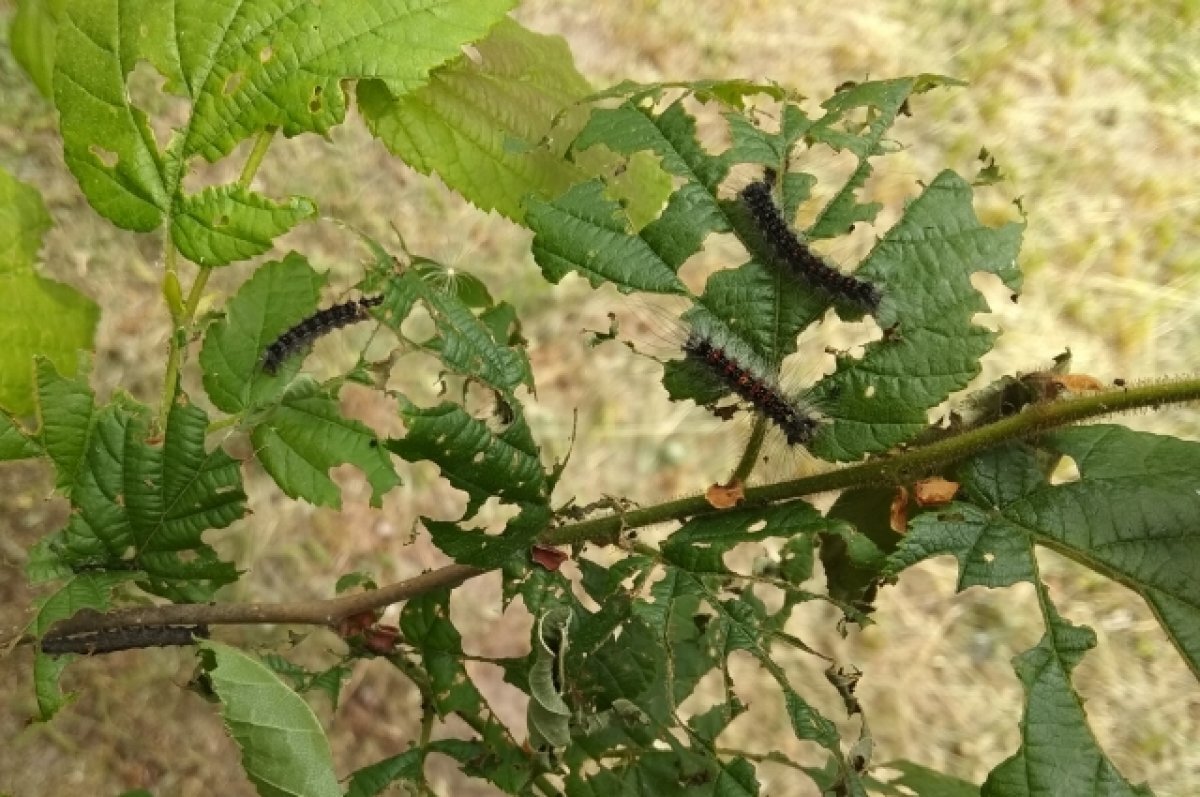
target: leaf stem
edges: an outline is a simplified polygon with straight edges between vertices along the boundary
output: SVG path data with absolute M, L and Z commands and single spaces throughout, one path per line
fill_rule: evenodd
M 160 404 L 159 429 L 165 429 L 168 416 L 175 397 L 182 357 L 180 338 L 180 332 L 190 321 L 185 320 L 186 308 L 178 315 L 175 307 L 168 302 L 173 325 L 169 339 L 169 351 Z M 165 270 L 164 285 L 172 284 L 177 296 L 179 282 L 178 280 L 177 251 L 168 231 L 164 244 L 164 264 Z
M 738 463 L 730 478 L 730 484 L 744 482 L 749 476 L 755 465 L 766 435 L 768 422 L 765 416 L 758 415 L 749 439 Z
M 188 334 L 212 270 L 209 266 L 200 265 L 198 274 L 189 291 L 181 313 L 177 315 L 174 307 L 170 308 L 174 326 L 170 338 L 168 360 L 164 381 L 160 406 L 159 421 L 160 429 L 164 428 L 177 391 L 179 377 L 188 340 Z M 237 182 L 242 188 L 248 188 L 263 160 L 277 129 L 273 126 L 269 126 L 259 133 Z M 164 259 L 167 278 L 178 284 L 177 267 L 178 253 L 167 231 L 164 245 Z
M 251 182 L 261 164 L 277 130 L 277 126 L 268 126 L 258 134 L 250 154 L 238 179 L 238 185 L 244 188 L 249 188 Z

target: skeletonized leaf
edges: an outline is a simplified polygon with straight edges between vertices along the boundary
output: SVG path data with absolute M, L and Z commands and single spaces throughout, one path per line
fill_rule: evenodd
M 495 210 L 518 222 L 524 216 L 520 199 L 528 194 L 544 197 L 557 195 L 579 176 L 579 170 L 563 158 L 562 150 L 576 131 L 561 122 L 553 130 L 555 145 L 541 144 L 558 112 L 588 94 L 589 86 L 576 69 L 563 39 L 531 32 L 507 18 L 475 45 L 476 57 L 465 55 L 434 71 L 427 86 L 395 99 L 379 81 L 361 81 L 356 89 L 359 106 L 372 132 L 396 155 L 424 174 L 437 173 L 446 183 L 483 210 Z
M 1116 769 L 1104 754 L 1087 724 L 1082 701 L 1071 686 L 1070 674 L 1085 653 L 1095 645 L 1095 633 L 1087 627 L 1073 625 L 1060 616 L 1046 596 L 1044 586 L 1037 586 L 1047 626 L 1045 635 L 1038 645 L 1016 657 L 1014 665 L 1026 693 L 1026 704 L 1020 724 L 1022 745 L 1015 754 L 992 771 L 982 787 L 982 797 L 1032 797 L 1036 795 L 1083 795 L 1099 797 L 1151 797 L 1152 793 L 1144 786 L 1132 786 Z
M 401 611 L 400 625 L 405 641 L 416 648 L 428 680 L 434 710 L 442 717 L 454 712 L 463 715 L 481 735 L 477 741 L 443 740 L 431 743 L 429 749 L 455 758 L 468 776 L 485 778 L 509 793 L 523 793 L 531 776 L 529 760 L 503 724 L 498 721 L 463 665 L 462 639 L 449 617 L 449 590 L 439 590 L 410 599 Z
M 214 641 L 201 641 L 201 656 L 221 705 L 222 715 L 227 729 L 241 750 L 243 767 L 260 794 L 266 797 L 334 797 L 343 794 L 335 774 L 330 747 L 319 722 L 306 702 L 290 689 L 262 663 L 234 648 Z
M 400 413 L 407 431 L 405 437 L 388 441 L 387 448 L 409 462 L 428 460 L 435 463 L 453 486 L 466 492 L 469 499 L 464 518 L 469 519 L 488 498 L 494 496 L 511 503 L 545 503 L 548 499 L 546 476 L 541 465 L 538 448 L 522 414 L 518 414 L 504 430 L 497 433 L 486 423 L 473 417 L 458 405 L 446 402 L 429 409 L 421 408 L 400 397 Z
M 704 515 L 692 519 L 670 536 L 662 550 L 665 558 L 678 566 L 694 573 L 725 573 L 730 572 L 723 560 L 725 554 L 738 545 L 778 537 L 812 536 L 830 529 L 831 525 L 842 525 L 837 521 L 828 520 L 810 504 L 804 501 L 794 501 L 765 507 L 754 507 Z
M 523 350 L 509 345 L 507 338 L 499 339 L 487 322 L 489 317 L 477 312 L 463 300 L 452 282 L 444 283 L 431 279 L 428 271 L 410 269 L 399 275 L 392 274 L 384 262 L 372 277 L 381 284 L 384 298 L 378 316 L 392 329 L 403 337 L 403 325 L 418 301 L 422 304 L 434 322 L 435 332 L 430 338 L 415 342 L 440 358 L 445 365 L 454 372 L 472 377 L 508 396 L 521 384 L 533 389 L 533 378 L 528 359 Z
M 5 296 L 5 311 L 0 316 L 0 339 L 6 342 L 0 350 L 0 406 L 17 415 L 29 414 L 34 408 L 34 356 L 46 357 L 65 373 L 77 370 L 79 349 L 91 349 L 99 311 L 91 300 L 70 286 L 43 278 L 35 272 L 34 264 L 45 233 L 52 224 L 38 191 L 0 170 L 0 292 Z
M 540 503 L 524 503 L 519 514 L 510 521 L 499 535 L 490 535 L 479 529 L 465 529 L 455 523 L 422 518 L 422 523 L 430 533 L 434 543 L 441 551 L 459 563 L 486 569 L 495 569 L 516 556 L 525 554 L 540 533 L 546 530 L 549 524 L 551 513 L 547 505 Z
M 420 749 L 414 748 L 397 755 L 389 757 L 355 771 L 351 776 L 345 797 L 375 797 L 380 794 L 391 784 L 397 781 L 415 781 L 419 776 L 419 765 L 421 760 Z
M 912 761 L 901 760 L 887 762 L 874 768 L 867 781 L 871 794 L 883 797 L 910 797 L 913 793 L 925 797 L 979 797 L 980 791 L 978 786 L 969 782 L 937 771 Z
M 652 153 L 678 186 L 656 220 L 637 230 L 601 178 L 577 186 L 551 202 L 532 201 L 527 221 L 534 230 L 534 258 L 553 282 L 572 269 L 596 284 L 607 281 L 624 291 L 684 293 L 675 272 L 714 233 L 735 232 L 751 257 L 742 266 L 713 274 L 697 302 L 730 333 L 718 345 L 745 345 L 772 371 L 796 349 L 798 334 L 821 316 L 831 299 L 778 269 L 742 202 L 719 199 L 732 166 L 754 163 L 784 172 L 802 144 L 816 143 L 853 153 L 859 166 L 840 186 L 810 233 L 821 237 L 841 233 L 855 222 L 874 218 L 877 207 L 859 202 L 856 196 L 871 168 L 869 159 L 884 154 L 886 132 L 909 95 L 952 81 L 926 75 L 888 81 L 867 82 L 842 92 L 825 105 L 826 114 L 814 121 L 792 104 L 785 103 L 778 133 L 758 128 L 750 117 L 726 113 L 734 143 L 728 150 L 710 155 L 697 141 L 694 120 L 680 99 L 661 110 L 639 98 L 614 109 L 598 109 L 572 146 L 576 152 L 598 144 L 625 156 Z M 839 357 L 837 371 L 816 385 L 809 396 L 826 419 L 810 449 L 825 459 L 850 460 L 889 448 L 924 429 L 927 411 L 964 386 L 979 371 L 978 359 L 991 348 L 995 335 L 971 320 L 987 306 L 970 281 L 975 272 L 995 273 L 1015 291 L 1020 285 L 1014 262 L 1023 226 L 984 227 L 973 213 L 971 187 L 948 171 L 933 179 L 855 273 L 875 285 L 884 297 L 875 321 L 892 334 L 866 345 L 863 358 Z M 714 390 L 696 369 L 673 361 L 666 380 L 673 398 L 709 403 Z M 787 217 L 810 191 L 814 178 L 799 172 L 782 177 Z
M 877 284 L 884 295 L 879 321 L 882 326 L 899 323 L 900 334 L 868 344 L 862 359 L 840 358 L 837 371 L 816 385 L 811 398 L 819 405 L 830 404 L 833 421 L 819 433 L 812 450 L 824 458 L 840 460 L 855 459 L 865 453 L 881 451 L 918 433 L 927 423 L 927 410 L 962 388 L 979 372 L 979 359 L 991 348 L 997 333 L 975 324 L 972 318 L 989 307 L 970 279 L 978 271 L 997 274 L 1015 293 L 1021 277 L 1014 263 L 1024 227 L 1014 222 L 996 230 L 980 224 L 973 210 L 971 185 L 950 171 L 940 173 L 915 200 L 909 203 L 902 218 L 881 239 L 855 274 Z
M 336 394 L 329 392 L 311 379 L 302 378 L 289 386 L 278 404 L 252 429 L 251 436 L 257 457 L 274 480 L 289 497 L 307 500 L 314 504 L 340 508 L 341 492 L 329 475 L 329 469 L 343 463 L 352 464 L 362 470 L 372 488 L 371 506 L 380 506 L 384 494 L 401 483 L 387 451 L 370 428 L 341 414 Z

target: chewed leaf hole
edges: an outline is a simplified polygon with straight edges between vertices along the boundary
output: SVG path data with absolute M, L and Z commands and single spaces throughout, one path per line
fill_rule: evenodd
M 1080 481 L 1081 475 L 1077 464 L 1073 458 L 1067 456 L 1063 456 L 1051 474 L 1050 479 L 1051 484 L 1056 485 L 1066 484 Z
M 114 168 L 118 161 L 118 154 L 112 151 L 93 144 L 89 146 L 89 152 L 94 156 L 107 168 Z

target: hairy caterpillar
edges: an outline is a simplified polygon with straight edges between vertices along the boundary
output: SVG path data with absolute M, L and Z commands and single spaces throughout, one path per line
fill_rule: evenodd
M 283 333 L 265 349 L 261 360 L 263 372 L 274 375 L 287 358 L 311 345 L 318 338 L 332 331 L 368 318 L 368 310 L 383 303 L 383 295 L 366 297 L 333 306 L 317 312 L 301 321 Z
M 832 267 L 800 240 L 782 215 L 771 194 L 775 178 L 774 170 L 768 170 L 764 179 L 751 183 L 741 190 L 739 198 L 750 214 L 763 237 L 770 245 L 776 255 L 795 275 L 835 297 L 856 304 L 870 312 L 877 311 L 881 296 L 878 288 L 870 283 L 843 273 Z
M 810 442 L 818 427 L 819 422 L 786 397 L 780 387 L 772 380 L 757 373 L 710 339 L 694 331 L 689 334 L 682 347 L 686 357 L 701 364 L 737 395 L 752 405 L 755 411 L 773 422 L 782 432 L 789 445 L 805 445 Z

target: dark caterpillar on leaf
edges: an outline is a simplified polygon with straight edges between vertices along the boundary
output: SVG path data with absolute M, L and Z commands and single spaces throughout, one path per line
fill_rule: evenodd
M 773 422 L 783 433 L 788 445 L 807 445 L 812 439 L 820 422 L 805 412 L 785 396 L 780 387 L 771 380 L 756 373 L 706 337 L 693 331 L 687 338 L 682 347 L 686 357 L 703 365 L 737 395 L 752 405 L 755 411 Z
M 301 321 L 283 333 L 265 349 L 261 361 L 263 372 L 274 376 L 282 364 L 288 357 L 305 349 L 321 336 L 340 328 L 367 319 L 369 309 L 383 303 L 383 295 L 378 295 L 342 303 L 317 312 Z
M 838 298 L 855 304 L 873 313 L 878 309 L 881 295 L 877 287 L 868 282 L 842 273 L 828 264 L 799 239 L 781 213 L 772 196 L 775 172 L 768 169 L 765 179 L 748 184 L 739 194 L 739 198 L 749 212 L 763 237 L 771 246 L 775 254 L 796 276 Z

